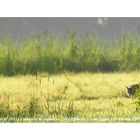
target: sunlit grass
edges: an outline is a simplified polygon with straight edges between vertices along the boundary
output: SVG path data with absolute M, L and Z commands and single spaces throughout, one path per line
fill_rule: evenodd
M 39 118 L 37 117 L 46 118 L 61 118 L 63 121 L 63 118 L 71 118 L 75 117 L 80 118 L 99 118 L 103 117 L 104 118 L 119 117 L 123 118 L 130 117 L 138 117 L 140 114 L 135 112 L 135 106 L 132 99 L 129 99 L 126 94 L 125 85 L 136 83 L 138 83 L 140 78 L 139 72 L 133 72 L 131 73 L 82 73 L 76 74 L 72 73 L 68 73 L 57 75 L 40 74 L 37 80 L 35 76 L 28 75 L 26 76 L 6 77 L 0 76 L 0 83 L 1 86 L 0 91 L 0 113 L 2 114 L 0 117 L 17 117 L 22 118 L 26 117 L 33 118 L 31 117 Z

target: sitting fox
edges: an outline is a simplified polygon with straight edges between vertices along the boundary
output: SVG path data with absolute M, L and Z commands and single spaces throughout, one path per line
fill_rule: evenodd
M 128 86 L 130 87 L 126 86 L 128 95 L 128 97 L 133 97 L 138 89 L 140 88 L 140 85 L 138 84 L 134 84 L 130 86 Z

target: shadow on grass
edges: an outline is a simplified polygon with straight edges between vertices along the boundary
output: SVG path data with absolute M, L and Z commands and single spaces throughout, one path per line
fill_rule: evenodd
M 95 96 L 82 95 L 75 99 L 78 100 L 92 100 L 105 99 L 112 99 L 123 98 L 127 98 L 129 97 L 125 94 L 121 94 L 123 95 L 119 95 L 105 96 L 99 96 L 101 97 L 97 96 L 99 97 Z
M 97 100 L 101 97 L 90 96 L 86 95 L 82 95 L 75 100 Z

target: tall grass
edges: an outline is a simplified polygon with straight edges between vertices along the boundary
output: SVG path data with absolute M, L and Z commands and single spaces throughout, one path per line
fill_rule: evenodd
M 20 42 L 14 42 L 11 38 L 7 37 L 0 41 L 0 74 L 4 75 L 9 76 L 20 74 L 32 74 L 36 75 L 40 72 L 57 73 L 65 71 L 70 71 L 77 72 L 86 71 L 95 72 L 99 71 L 103 72 L 124 71 L 132 71 L 140 69 L 140 39 L 139 35 L 122 35 L 121 40 L 103 41 L 97 40 L 95 36 L 88 34 L 85 38 L 78 39 L 76 33 L 71 31 L 68 35 L 67 39 L 65 42 L 58 38 L 58 37 L 45 34 L 41 36 L 39 35 L 33 36 L 27 39 Z
M 139 109 L 140 109 L 139 90 L 137 98 L 131 99 L 127 97 L 125 84 L 126 85 L 133 83 L 138 83 L 140 78 L 139 72 L 123 73 L 90 73 L 86 72 L 77 74 L 73 73 L 66 72 L 65 74 L 59 74 L 48 76 L 38 75 L 37 80 L 34 75 L 19 76 L 9 77 L 0 76 L 0 86 L 1 84 L 0 93 L 0 122 L 27 122 L 36 121 L 63 122 L 67 122 L 71 120 L 72 123 L 74 118 L 84 118 L 88 120 L 78 120 L 85 122 L 91 121 L 90 118 L 125 118 L 135 117 L 139 118 L 140 114 Z M 46 118 L 47 120 L 43 120 Z

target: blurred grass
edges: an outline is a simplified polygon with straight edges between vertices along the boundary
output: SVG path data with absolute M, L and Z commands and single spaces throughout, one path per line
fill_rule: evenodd
M 66 40 L 67 41 L 63 41 L 58 37 L 54 35 L 50 35 L 46 34 L 41 36 L 42 35 L 36 35 L 32 36 L 27 39 L 20 42 L 16 42 L 9 37 L 4 37 L 0 42 L 0 74 L 7 76 L 22 74 L 32 74 L 37 76 L 38 73 L 46 72 L 51 73 L 61 73 L 65 71 L 76 72 L 104 72 L 125 71 L 129 72 L 131 71 L 140 70 L 140 39 L 139 35 L 122 35 L 121 40 L 113 40 L 103 41 L 96 39 L 96 36 L 88 34 L 86 37 L 79 39 L 74 31 L 70 31 Z

